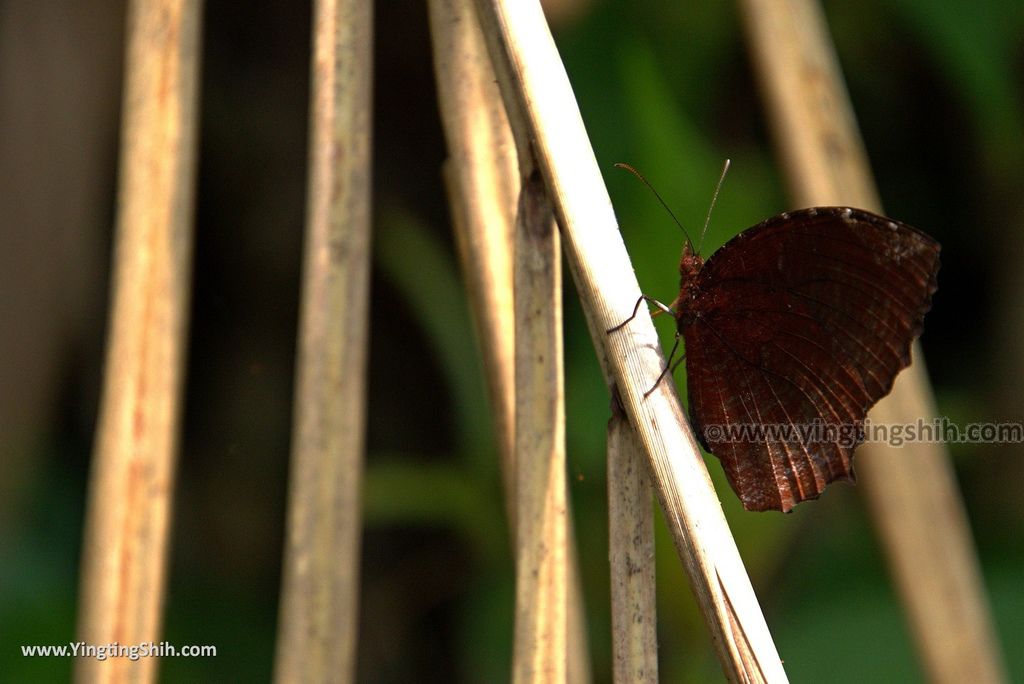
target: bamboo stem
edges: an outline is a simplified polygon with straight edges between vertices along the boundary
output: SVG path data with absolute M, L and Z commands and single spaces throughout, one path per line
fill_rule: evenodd
M 513 226 L 520 183 L 517 156 L 508 121 L 471 0 L 433 0 L 429 5 L 440 108 L 450 156 L 445 169 L 455 235 L 481 347 L 501 454 L 507 516 L 515 539 L 516 506 L 514 348 L 515 340 L 513 290 Z M 591 680 L 581 582 L 570 518 L 567 539 L 568 584 L 567 681 L 582 684 Z
M 122 141 L 111 313 L 103 391 L 90 484 L 83 551 L 78 637 L 89 645 L 134 644 L 159 641 L 165 585 L 174 467 L 180 429 L 181 395 L 186 340 L 191 253 L 200 8 L 198 0 L 134 0 L 129 7 Z M 158 659 L 113 657 L 104 661 L 83 657 L 76 662 L 75 677 L 79 682 L 153 681 Z
M 786 677 L 693 436 L 671 383 L 663 383 L 646 399 L 643 392 L 653 385 L 664 364 L 650 316 L 640 316 L 618 335 L 604 332 L 627 318 L 640 292 L 567 77 L 537 1 L 478 0 L 477 7 L 517 144 L 520 166 L 525 170 L 536 164 L 545 179 L 559 222 L 566 253 L 608 384 L 618 388 L 625 408 L 648 457 L 661 505 L 727 676 L 734 681 L 786 681 Z
M 370 250 L 372 27 L 372 3 L 367 0 L 319 0 L 315 3 L 308 211 L 297 373 L 297 384 L 287 534 L 274 681 L 350 681 L 354 680 L 359 588 L 358 582 L 364 437 Z
M 608 425 L 607 455 L 608 465 L 609 538 L 613 655 L 613 680 L 616 684 L 658 682 L 654 524 L 652 501 L 653 492 L 647 464 L 643 460 L 642 447 L 617 401 L 613 399 L 613 413 Z
M 523 183 L 516 224 L 515 294 L 516 362 L 516 597 L 513 682 L 566 682 L 567 676 L 568 559 L 567 554 L 568 521 L 565 456 L 565 431 L 560 258 L 558 237 L 549 200 L 538 174 Z
M 859 448 L 857 468 L 875 525 L 881 537 L 926 671 L 932 682 L 996 682 L 1005 680 L 963 503 L 959 495 L 947 450 L 939 443 L 908 443 L 898 451 L 881 443 L 868 443 Z M 755 64 L 794 201 L 800 206 L 836 204 L 858 206 L 880 212 L 881 206 L 821 10 L 812 0 L 742 0 L 741 4 Z M 937 415 L 919 345 L 914 344 L 914 364 L 898 376 L 893 391 L 869 413 L 873 423 L 905 424 Z
M 509 519 L 514 520 L 515 469 L 514 460 L 514 387 L 513 226 L 519 189 L 519 175 L 514 143 L 472 5 L 472 0 L 432 0 L 429 7 L 440 110 L 449 153 L 445 174 L 458 249 L 479 337 L 498 436 Z

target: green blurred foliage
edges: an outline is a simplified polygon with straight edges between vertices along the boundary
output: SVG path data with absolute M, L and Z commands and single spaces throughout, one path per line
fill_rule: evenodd
M 514 592 L 508 532 L 484 380 L 450 233 L 440 168 L 445 152 L 434 99 L 425 10 L 418 1 L 378 3 L 375 127 L 375 238 L 359 681 L 504 681 L 509 673 Z M 308 71 L 308 9 L 262 2 L 262 11 L 211 4 L 207 11 L 194 314 L 188 397 L 167 611 L 168 640 L 219 645 L 217 659 L 164 661 L 165 681 L 267 680 L 271 672 L 281 551 L 302 222 Z M 922 340 L 942 412 L 961 422 L 999 415 L 999 261 L 1022 256 L 999 252 L 1003 234 L 1021 230 L 1024 169 L 1024 14 L 1020 2 L 826 2 L 826 12 L 888 213 L 934 234 L 945 246 L 939 292 Z M 733 161 L 703 244 L 706 255 L 747 226 L 788 207 L 734 5 L 712 1 L 632 3 L 596 0 L 555 32 L 642 287 L 652 297 L 672 299 L 683 236 L 649 191 L 612 163 L 626 161 L 648 176 L 692 236 L 700 231 L 723 159 Z M 711 457 L 707 462 L 792 681 L 914 681 L 922 678 L 884 563 L 856 490 L 840 485 L 790 515 L 744 513 Z M 81 403 L 64 408 L 37 460 L 45 464 L 20 526 L 8 540 L 0 592 L 0 681 L 63 681 L 70 664 L 21 658 L 9 644 L 70 642 L 86 471 L 96 396 L 73 387 L 95 381 L 97 360 L 67 381 Z M 610 680 L 604 433 L 609 401 L 566 269 L 565 322 L 568 469 L 595 679 Z M 1024 498 L 1013 453 L 953 446 L 1003 644 L 1023 641 Z M 657 557 L 661 680 L 683 682 L 715 681 L 720 672 L 670 539 L 659 521 Z M 1005 652 L 1013 677 L 1024 680 L 1024 655 L 1017 649 Z M 657 320 L 664 344 L 671 344 L 672 321 Z

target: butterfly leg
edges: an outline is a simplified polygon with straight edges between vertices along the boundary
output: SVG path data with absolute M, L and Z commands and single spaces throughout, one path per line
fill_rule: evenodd
M 631 315 L 621 323 L 607 330 L 605 334 L 610 334 L 619 330 L 624 327 L 635 318 L 642 302 L 646 301 L 658 308 L 650 315 L 655 316 L 661 313 L 673 314 L 672 310 L 666 305 L 651 297 L 642 294 L 635 305 Z
M 673 364 L 672 360 L 678 348 L 681 335 L 677 332 L 675 336 L 675 340 L 668 359 L 664 368 L 654 384 L 644 395 L 645 400 L 655 390 L 667 374 L 673 373 L 678 366 L 685 358 L 685 354 Z
M 671 369 L 670 373 L 673 374 L 677 368 L 685 359 L 685 352 L 675 363 L 671 365 Z M 677 333 L 676 340 L 678 344 L 679 336 Z

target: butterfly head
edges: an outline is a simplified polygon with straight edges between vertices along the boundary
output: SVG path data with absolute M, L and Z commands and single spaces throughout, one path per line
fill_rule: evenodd
M 691 243 L 688 239 L 684 245 L 680 261 L 680 290 L 678 296 L 672 305 L 680 329 L 693 322 L 693 308 L 691 304 L 697 293 L 697 276 L 704 264 L 704 258 L 695 253 Z
M 684 245 L 680 261 L 681 289 L 687 289 L 687 285 L 694 284 L 696 276 L 702 268 L 704 264 L 704 258 L 694 252 L 691 242 L 687 240 Z

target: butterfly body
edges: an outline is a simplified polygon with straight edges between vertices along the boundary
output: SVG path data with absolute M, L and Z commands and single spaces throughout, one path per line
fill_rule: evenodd
M 910 345 L 920 333 L 936 287 L 939 246 L 931 237 L 909 226 L 866 211 L 843 207 L 819 207 L 778 215 L 739 234 L 705 261 L 686 242 L 680 262 L 680 293 L 670 307 L 686 346 L 689 406 L 701 443 L 719 458 L 732 486 L 748 510 L 789 510 L 801 501 L 817 498 L 830 481 L 853 479 L 852 452 L 861 440 L 867 410 L 891 390 L 896 374 L 910 363 Z

